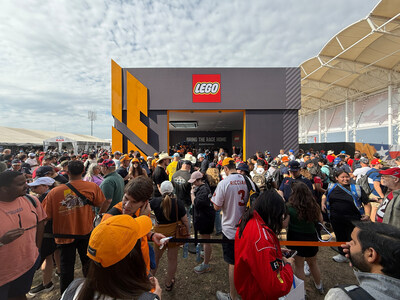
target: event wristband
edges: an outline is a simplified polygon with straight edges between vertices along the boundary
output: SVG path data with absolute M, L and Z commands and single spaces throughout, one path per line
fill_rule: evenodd
M 152 241 L 153 237 L 155 233 L 156 232 L 153 232 L 150 237 L 150 241 Z

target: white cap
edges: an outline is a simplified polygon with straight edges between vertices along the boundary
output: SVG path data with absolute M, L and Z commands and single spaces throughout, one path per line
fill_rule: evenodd
M 52 186 L 54 184 L 55 180 L 53 178 L 49 177 L 39 177 L 31 183 L 27 184 L 32 187 L 35 186 L 43 185 Z
M 173 193 L 174 188 L 173 187 L 172 183 L 169 181 L 167 180 L 163 182 L 162 183 L 160 187 L 161 194 L 164 195 L 166 193 Z

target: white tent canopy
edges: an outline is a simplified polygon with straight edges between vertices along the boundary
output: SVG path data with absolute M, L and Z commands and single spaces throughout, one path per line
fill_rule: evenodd
M 110 149 L 110 141 L 87 135 L 83 135 L 77 134 L 49 131 L 25 129 L 18 128 L 2 127 L 0 125 L 0 145 L 5 147 L 10 146 L 28 147 L 33 146 L 37 147 L 43 146 L 46 151 L 49 146 L 54 146 L 60 150 L 65 146 L 72 149 L 73 148 L 75 153 L 77 153 L 81 150 L 89 150 L 89 147 L 94 148 L 100 147 Z

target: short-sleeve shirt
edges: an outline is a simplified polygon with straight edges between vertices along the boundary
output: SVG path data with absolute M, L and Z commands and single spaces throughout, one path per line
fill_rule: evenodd
M 164 168 L 160 166 L 157 166 L 153 174 L 153 181 L 154 181 L 156 185 L 161 185 L 162 182 L 170 180 Z M 157 187 L 155 187 L 154 194 L 155 197 L 161 197 L 161 193 L 159 191 Z
M 39 201 L 34 197 L 32 197 L 36 203 L 36 208 L 26 197 L 19 197 L 11 202 L 6 202 L 0 201 L 0 218 L 1 222 L 0 231 L 0 236 L 13 229 L 22 228 L 32 228 L 25 231 L 21 236 L 10 243 L 0 247 L 0 287 L 12 281 L 19 277 L 32 268 L 39 254 L 36 244 L 36 237 L 37 227 L 32 227 L 46 218 L 46 214 Z
M 178 161 L 172 161 L 167 167 L 166 169 L 168 173 L 169 179 L 171 181 L 173 174 L 176 172 Z
M 129 174 L 127 168 L 126 168 L 122 166 L 120 166 L 120 167 L 116 169 L 116 171 L 123 179 Z M 129 181 L 128 180 L 124 180 L 124 184 L 127 184 Z
M 94 213 L 91 205 L 83 205 L 83 202 L 73 191 L 63 184 L 52 189 L 44 199 L 43 203 L 48 219 L 53 219 L 53 233 L 58 234 L 85 235 L 89 234 L 93 228 Z M 81 180 L 74 180 L 71 183 L 76 189 L 97 207 L 101 206 L 105 200 L 104 194 L 103 193 L 99 186 L 92 182 L 88 182 Z M 57 244 L 67 244 L 71 243 L 75 240 L 73 239 L 54 238 Z
M 189 171 L 181 170 L 179 170 L 175 172 L 175 173 L 172 177 L 171 181 L 175 189 L 176 197 L 177 195 L 178 200 L 182 201 L 185 205 L 190 205 L 191 203 L 191 197 L 190 193 L 191 189 L 191 184 L 187 181 L 190 179 L 191 175 Z
M 158 198 L 153 198 L 150 203 L 150 206 L 152 210 L 153 210 L 157 220 L 158 224 L 169 224 L 173 223 L 177 221 L 176 214 L 176 203 L 178 203 L 178 220 L 179 220 L 186 215 L 186 210 L 182 202 L 178 200 L 175 198 L 171 198 L 171 209 L 170 213 L 169 220 L 164 216 L 163 210 L 161 206 L 162 201 L 162 197 L 156 197 Z
M 236 226 L 245 211 L 247 201 L 248 197 L 248 189 L 244 177 L 239 174 L 235 173 L 231 174 L 221 181 L 219 182 L 211 200 L 215 205 L 222 207 L 222 231 L 225 236 L 229 239 L 234 239 L 236 232 Z
M 361 167 L 354 170 L 353 175 L 357 177 L 356 180 L 356 181 L 358 180 L 370 170 L 372 169 L 369 167 Z
M 106 199 L 112 199 L 109 209 L 110 209 L 115 205 L 120 202 L 121 202 L 124 194 L 124 188 L 125 186 L 123 178 L 117 173 L 116 172 L 112 172 L 104 176 L 104 179 L 100 185 L 100 187 Z
M 344 218 L 352 220 L 359 220 L 361 216 L 359 211 L 354 204 L 353 197 L 348 193 L 343 190 L 337 185 L 331 192 L 329 195 L 329 199 L 330 209 L 331 216 L 337 216 L 341 218 Z M 369 200 L 363 189 L 361 189 L 361 202 L 364 204 L 368 204 Z M 350 191 L 350 186 L 343 187 Z M 325 194 L 327 195 L 328 191 Z
M 379 170 L 373 168 L 372 167 L 370 171 L 368 171 L 368 183 L 372 192 L 372 194 L 379 197 L 379 195 L 375 189 L 374 186 L 374 182 L 380 182 L 381 180 L 380 173 L 379 175 Z

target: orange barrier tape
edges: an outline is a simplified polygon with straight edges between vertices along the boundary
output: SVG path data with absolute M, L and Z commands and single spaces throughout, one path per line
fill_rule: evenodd
M 285 246 L 309 246 L 328 247 L 336 247 L 346 243 L 347 242 L 321 242 L 303 241 L 280 241 L 280 245 Z

